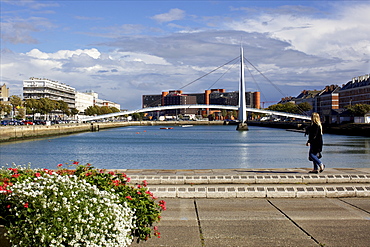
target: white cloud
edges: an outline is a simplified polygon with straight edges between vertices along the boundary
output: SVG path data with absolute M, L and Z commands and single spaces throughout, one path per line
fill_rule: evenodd
M 152 19 L 153 19 L 160 23 L 169 22 L 176 20 L 182 20 L 185 16 L 185 11 L 184 11 L 180 9 L 174 8 L 176 9 L 172 9 L 167 13 L 159 14 L 152 17 Z
M 268 33 L 270 37 L 291 43 L 291 48 L 312 55 L 325 57 L 338 58 L 346 60 L 351 59 L 358 60 L 369 58 L 370 54 L 367 49 L 370 44 L 370 32 L 369 28 L 370 18 L 370 4 L 361 4 L 359 5 L 348 5 L 337 7 L 333 15 L 329 15 L 318 17 L 305 14 L 298 15 L 293 13 L 286 13 L 282 14 L 278 11 L 275 13 L 266 13 L 256 17 L 250 18 L 247 17 L 242 20 L 225 23 L 226 28 L 237 30 L 242 30 L 248 32 Z

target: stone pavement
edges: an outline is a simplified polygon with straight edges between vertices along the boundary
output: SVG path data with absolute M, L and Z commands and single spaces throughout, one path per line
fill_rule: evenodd
M 162 221 L 158 224 L 161 238 L 154 237 L 146 242 L 135 243 L 131 246 L 285 246 L 370 246 L 370 168 L 327 168 L 323 173 L 315 174 L 308 174 L 309 169 L 303 168 L 293 169 L 231 169 L 167 170 L 121 170 L 131 177 L 133 183 L 141 183 L 144 179 L 149 183 L 149 189 L 158 197 L 167 201 L 167 210 L 162 213 Z
M 167 210 L 163 212 L 161 221 L 158 226 L 161 233 L 161 238 L 154 237 L 145 242 L 135 243 L 131 246 L 209 246 L 213 247 L 226 246 L 293 246 L 297 247 L 320 246 L 341 246 L 345 247 L 352 246 L 369 246 L 370 240 L 370 198 L 245 198 L 223 199 L 194 199 L 172 198 L 167 200 Z

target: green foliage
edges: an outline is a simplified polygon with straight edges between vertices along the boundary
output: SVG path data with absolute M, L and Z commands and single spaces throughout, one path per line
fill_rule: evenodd
M 120 112 L 120 110 L 114 107 L 103 106 L 101 107 L 94 105 L 96 106 L 89 106 L 85 111 L 85 115 L 93 116 L 94 115 L 99 115 L 112 113 L 116 112 Z
M 312 105 L 307 102 L 303 102 L 299 104 L 298 105 L 299 109 L 305 112 L 307 111 L 311 111 L 313 109 Z
M 75 108 L 71 108 L 71 113 L 72 115 L 76 115 L 80 112 Z
M 62 176 L 52 171 L 44 170 L 25 170 L 11 169 L 10 176 L 20 181 L 7 185 L 7 192 L 1 194 L 1 204 L 5 206 L 3 213 L 8 237 L 14 246 L 122 246 L 128 246 L 132 240 L 130 233 L 133 226 L 133 210 L 128 207 L 126 203 L 119 203 L 118 198 L 114 193 L 102 190 L 84 180 L 74 175 Z
M 133 113 L 132 116 L 135 121 L 142 121 L 144 116 L 144 113 Z
M 366 104 L 357 104 L 353 105 L 344 107 L 347 108 L 351 114 L 353 114 L 355 116 L 363 116 L 367 113 L 370 112 L 370 105 Z
M 13 107 L 14 108 L 18 106 L 21 106 L 22 104 L 22 100 L 19 96 L 13 95 L 9 97 L 9 100 Z
M 309 103 L 305 102 L 295 105 L 294 103 L 288 102 L 289 103 L 281 104 L 281 103 L 269 106 L 267 109 L 273 111 L 284 112 L 298 114 L 302 114 L 302 110 L 303 112 L 312 110 L 312 106 Z
M 130 179 L 124 173 L 108 172 L 107 171 L 93 168 L 90 164 L 84 165 L 79 165 L 77 161 L 73 163 L 77 166 L 75 170 L 67 169 L 61 169 L 64 166 L 61 164 L 57 166 L 61 168 L 57 172 L 57 174 L 63 177 L 74 177 L 82 183 L 87 183 L 101 191 L 113 194 L 118 205 L 126 205 L 134 211 L 133 225 L 137 226 L 130 229 L 130 236 L 136 238 L 138 243 L 141 240 L 146 240 L 154 235 L 160 237 L 158 229 L 154 224 L 160 221 L 160 215 L 162 211 L 166 209 L 166 205 L 163 200 L 156 202 L 156 197 L 148 190 L 146 180 L 140 184 L 134 185 L 130 184 Z M 0 169 L 0 223 L 9 226 L 14 223 L 13 221 L 18 219 L 8 210 L 9 201 L 3 196 L 10 192 L 11 185 L 23 183 L 27 180 L 45 176 L 45 174 L 53 174 L 53 171 L 47 170 L 35 170 L 28 168 L 17 168 Z M 73 212 L 68 212 L 64 211 L 64 218 L 69 218 Z M 35 224 L 34 215 L 32 215 L 31 224 Z M 86 200 L 91 200 L 90 196 L 85 196 Z M 19 233 L 14 233 L 13 238 L 19 235 Z M 56 197 L 50 197 L 51 199 L 60 200 Z M 23 200 L 24 204 L 28 200 Z M 50 217 L 50 212 L 46 214 Z M 68 192 L 61 191 L 63 194 Z M 54 208 L 48 208 L 49 211 Z M 39 216 L 44 218 L 44 215 Z
M 12 107 L 10 105 L 6 104 L 1 101 L 0 102 L 0 115 L 3 111 L 5 114 L 10 114 L 11 110 Z

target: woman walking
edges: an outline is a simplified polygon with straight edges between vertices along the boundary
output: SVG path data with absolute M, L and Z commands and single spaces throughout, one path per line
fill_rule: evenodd
M 309 152 L 309 160 L 313 162 L 313 170 L 309 171 L 309 173 L 315 173 L 322 172 L 325 168 L 325 164 L 324 166 L 320 160 L 323 144 L 322 133 L 323 135 L 322 129 L 322 125 L 320 120 L 320 116 L 319 114 L 315 112 L 316 113 L 312 113 L 311 120 L 311 124 L 306 130 L 306 135 L 308 135 L 308 140 L 306 144 L 305 145 L 310 147 Z

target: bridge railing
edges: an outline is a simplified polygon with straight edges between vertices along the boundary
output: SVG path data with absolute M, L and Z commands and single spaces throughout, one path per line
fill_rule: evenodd
M 94 116 L 89 116 L 79 119 L 79 122 L 84 122 L 96 120 L 101 119 L 109 118 L 126 115 L 130 115 L 135 113 L 148 112 L 152 112 L 168 110 L 175 109 L 215 109 L 234 110 L 238 110 L 239 108 L 238 106 L 222 105 L 212 105 L 196 104 L 191 105 L 176 105 L 166 106 L 150 107 L 129 111 L 125 111 L 119 112 L 100 115 Z M 290 113 L 273 111 L 261 109 L 253 108 L 246 108 L 246 112 L 253 112 L 272 115 L 281 116 L 306 120 L 310 120 L 310 117 L 306 115 L 302 115 Z

